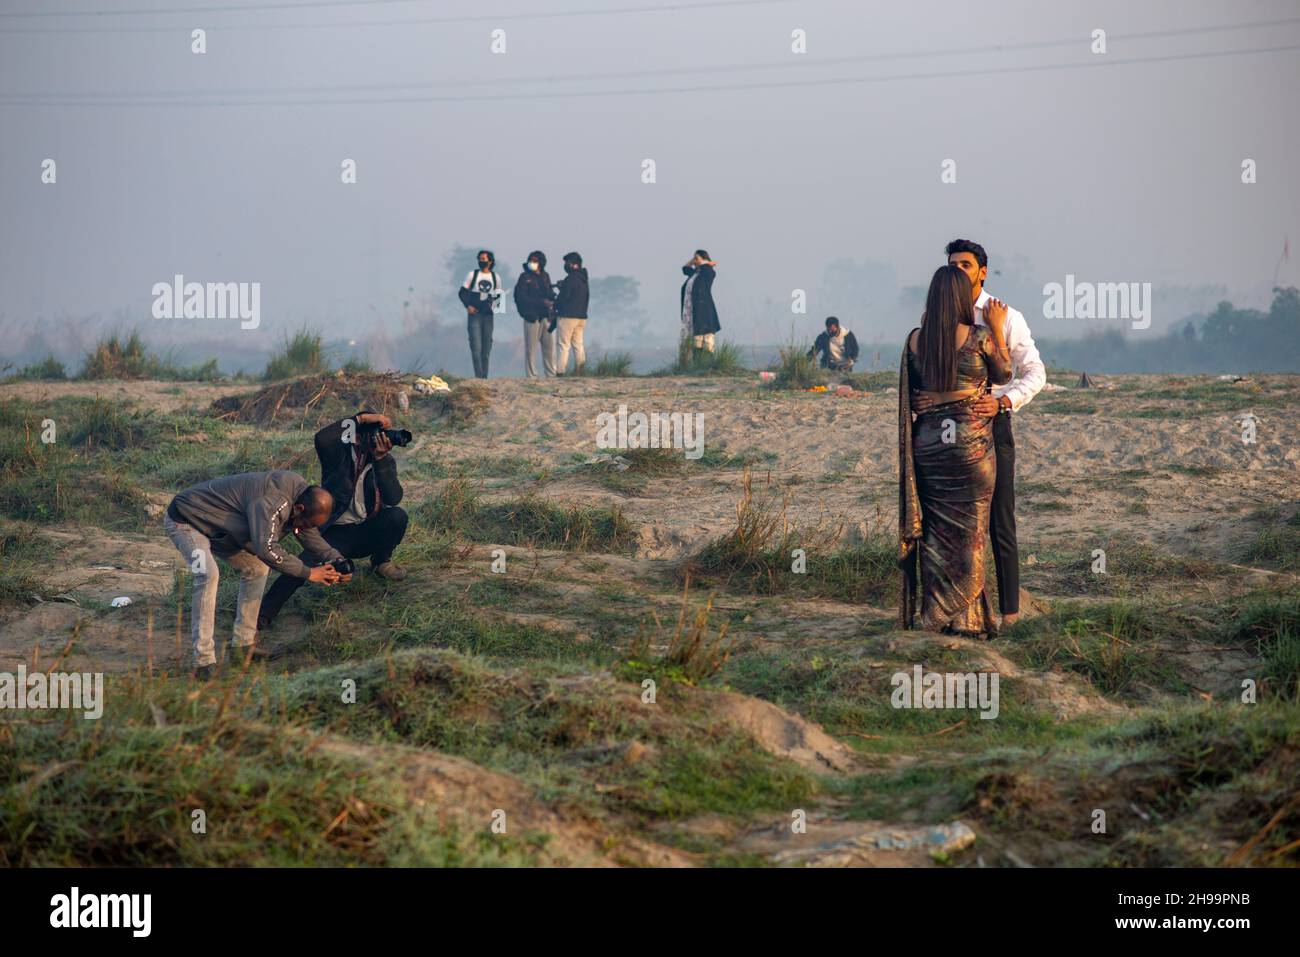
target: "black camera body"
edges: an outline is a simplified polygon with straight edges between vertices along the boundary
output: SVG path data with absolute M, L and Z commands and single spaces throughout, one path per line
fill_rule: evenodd
M 413 435 L 409 430 L 401 429 L 382 429 L 376 425 L 362 428 L 359 436 L 361 444 L 368 449 L 373 449 L 381 432 L 386 435 L 394 447 L 404 447 L 412 441 Z
M 341 575 L 349 575 L 353 574 L 355 566 L 351 558 L 342 558 L 336 560 L 331 563 L 333 568 Z

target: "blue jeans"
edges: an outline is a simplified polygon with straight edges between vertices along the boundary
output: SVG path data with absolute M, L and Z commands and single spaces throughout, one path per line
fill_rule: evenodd
M 468 336 L 475 377 L 480 378 L 488 378 L 489 357 L 492 345 L 494 318 L 490 311 L 480 311 L 476 314 L 467 316 Z

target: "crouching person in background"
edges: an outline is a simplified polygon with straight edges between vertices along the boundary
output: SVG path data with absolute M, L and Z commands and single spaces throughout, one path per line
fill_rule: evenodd
M 193 575 L 192 634 L 196 678 L 209 680 L 215 663 L 214 632 L 219 573 L 217 556 L 241 574 L 232 646 L 249 657 L 255 656 L 256 623 L 269 570 L 280 570 L 283 579 L 329 585 L 351 579 L 328 564 L 344 557 L 328 545 L 317 530 L 332 514 L 336 502 L 329 492 L 289 470 L 230 475 L 201 483 L 179 493 L 168 506 L 163 527 Z M 279 546 L 282 537 L 294 533 L 304 550 L 325 563 L 311 567 Z
M 404 494 L 397 477 L 396 463 L 390 452 L 394 443 L 385 431 L 391 429 L 391 420 L 385 415 L 366 410 L 322 428 L 315 436 L 315 446 L 321 466 L 322 486 L 333 496 L 333 507 L 322 527 L 322 538 L 331 550 L 350 560 L 369 556 L 376 574 L 397 582 L 406 577 L 406 571 L 392 560 L 393 553 L 404 536 L 408 521 L 407 513 L 398 506 Z M 290 596 L 303 584 L 302 578 L 283 574 L 266 594 L 257 623 L 259 629 L 268 628 Z
M 833 316 L 825 320 L 825 331 L 818 336 L 808 354 L 809 358 L 820 355 L 820 367 L 834 371 L 850 372 L 859 354 L 859 346 L 853 333 L 843 328 L 837 318 Z

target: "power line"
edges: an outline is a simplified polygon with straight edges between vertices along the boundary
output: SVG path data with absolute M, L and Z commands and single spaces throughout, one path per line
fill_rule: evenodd
M 604 9 L 587 9 L 401 18 L 378 20 L 249 24 L 216 24 L 207 28 L 213 31 L 342 28 L 512 21 L 669 12 L 696 11 L 702 9 L 741 7 L 792 3 L 796 0 L 699 0 L 699 2 L 679 2 L 666 4 Z M 280 11 L 321 6 L 355 6 L 364 0 L 321 0 L 317 2 L 274 5 L 254 4 L 153 10 L 82 12 L 75 13 L 47 11 L 28 13 L 0 12 L 0 19 L 81 16 L 106 16 L 154 14 L 169 15 L 220 13 L 254 10 Z M 177 26 L 98 24 L 94 26 L 0 28 L 0 34 L 56 34 L 134 32 L 173 32 L 182 28 Z M 424 0 L 373 0 L 374 3 L 410 3 Z
M 351 84 L 338 86 L 245 88 L 231 90 L 82 92 L 13 94 L 51 102 L 66 99 L 106 100 L 139 97 L 176 97 L 195 96 L 204 98 L 304 94 L 357 93 L 361 92 L 436 89 L 546 83 L 585 82 L 664 76 L 818 68 L 866 62 L 973 55 L 1077 45 L 1082 42 L 1079 36 L 1065 38 L 946 49 L 919 53 L 909 52 L 877 53 L 815 59 L 796 57 L 774 62 L 577 74 L 559 74 L 395 83 Z M 1300 24 L 1300 16 L 1275 20 L 1140 32 L 1111 36 L 1111 41 L 1130 41 Z
M 1095 59 L 1073 63 L 1060 63 L 859 77 L 822 78 L 784 82 L 779 81 L 613 90 L 591 90 L 539 93 L 519 93 L 391 98 L 372 97 L 335 100 L 188 101 L 179 100 L 93 101 L 46 101 L 0 96 L 0 106 L 330 106 L 535 99 L 556 99 L 775 89 L 786 89 L 913 80 L 959 78 L 1079 69 L 1111 68 L 1148 63 L 1159 63 L 1285 52 L 1300 50 L 1300 43 L 1270 47 L 1162 55 L 1121 59 Z

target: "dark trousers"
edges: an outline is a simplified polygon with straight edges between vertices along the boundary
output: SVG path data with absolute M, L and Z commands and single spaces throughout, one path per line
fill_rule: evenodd
M 1002 614 L 1013 614 L 1019 612 L 1019 566 L 1015 510 L 1015 447 L 1011 421 L 1014 413 L 1000 413 L 994 416 L 993 433 L 996 458 L 996 482 L 991 505 L 989 529 L 994 558 L 999 594 L 999 606 Z
M 408 522 L 408 515 L 401 507 L 384 507 L 366 522 L 332 526 L 321 534 L 326 542 L 346 557 L 353 559 L 370 556 L 372 565 L 377 566 L 391 559 L 392 553 L 404 536 Z M 274 620 L 284 604 L 306 581 L 300 578 L 281 574 L 263 599 L 258 617 L 259 626 L 264 626 Z
M 489 357 L 492 345 L 494 318 L 489 306 L 479 306 L 476 314 L 467 316 L 468 336 L 475 377 L 480 378 L 488 378 Z

